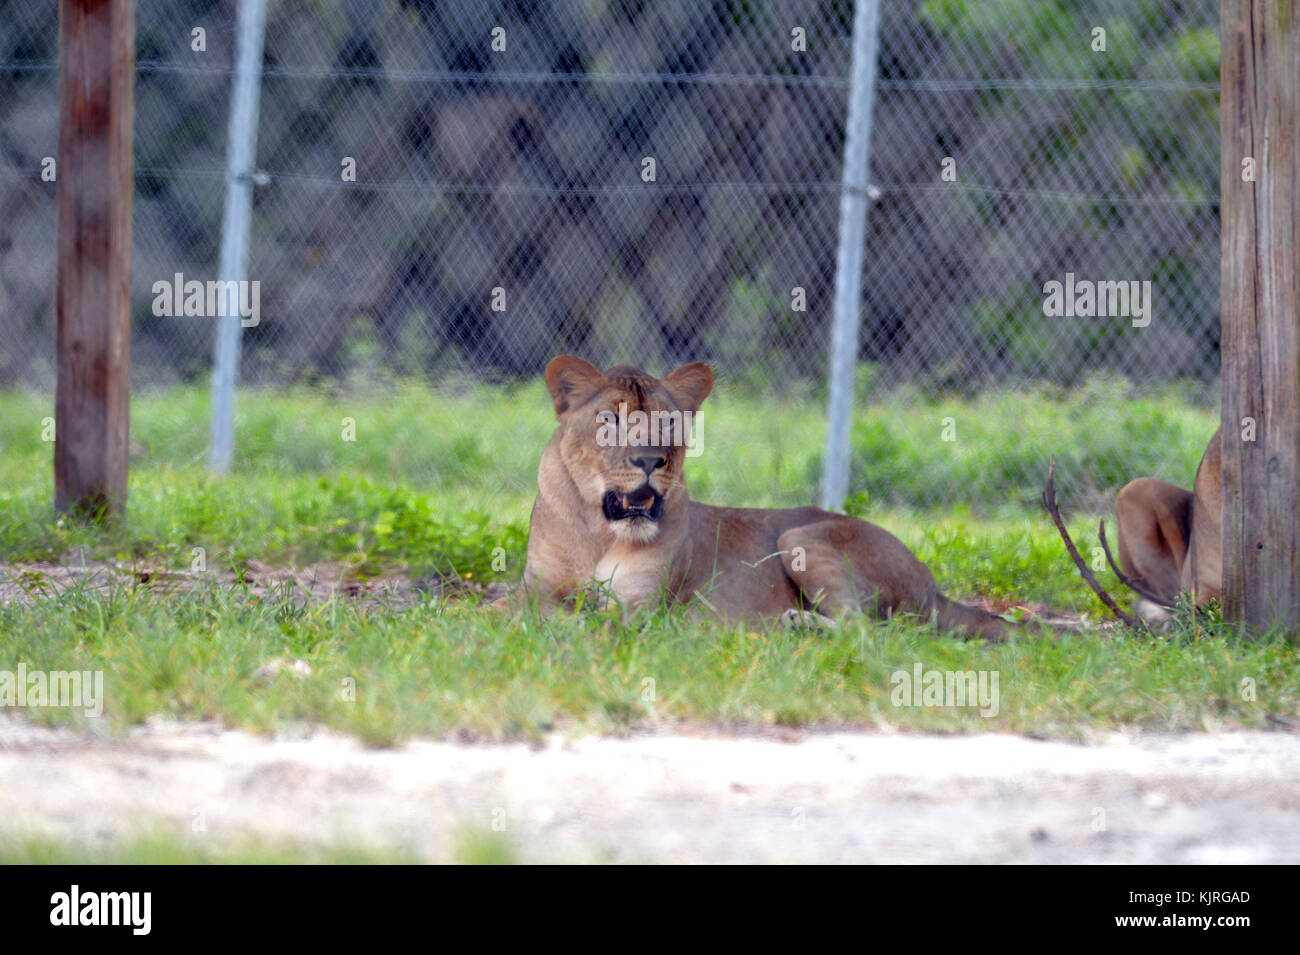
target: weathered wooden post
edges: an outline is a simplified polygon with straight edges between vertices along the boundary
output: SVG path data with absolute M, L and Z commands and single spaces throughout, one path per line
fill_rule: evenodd
M 1295 638 L 1300 628 L 1300 564 L 1296 547 L 1300 522 L 1298 378 L 1300 363 L 1297 310 L 1300 258 L 1300 13 L 1294 0 L 1221 0 L 1221 80 L 1222 364 L 1224 613 L 1255 636 L 1280 628 Z
M 60 126 L 56 177 L 58 222 L 56 316 L 57 369 L 54 464 L 56 510 L 106 517 L 125 509 L 128 457 L 130 290 L 133 176 L 133 92 L 135 53 L 134 0 L 60 0 L 59 71 Z

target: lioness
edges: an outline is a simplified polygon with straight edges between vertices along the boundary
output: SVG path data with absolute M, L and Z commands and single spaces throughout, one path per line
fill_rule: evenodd
M 905 611 L 928 616 L 941 628 L 995 640 L 1015 625 L 985 611 L 952 601 L 939 592 L 933 575 L 898 539 L 874 524 L 811 507 L 754 509 L 709 506 L 690 499 L 682 474 L 687 442 L 682 412 L 696 413 L 713 388 L 713 371 L 703 362 L 684 365 L 661 380 L 626 365 L 603 372 L 581 358 L 564 354 L 550 362 L 545 377 L 560 424 L 542 454 L 522 586 L 498 604 L 519 606 L 532 597 L 548 608 L 557 606 L 593 581 L 604 586 L 627 608 L 660 603 L 703 607 L 726 620 L 805 619 L 813 612 L 835 616 L 862 609 L 878 617 Z M 635 420 L 635 412 L 666 425 L 649 443 L 612 439 L 610 420 Z
M 1123 572 L 1165 605 L 1173 604 L 1181 592 L 1190 592 L 1196 607 L 1222 596 L 1221 520 L 1222 514 L 1221 433 L 1216 430 L 1197 469 L 1193 492 L 1154 478 L 1138 478 L 1121 489 L 1116 500 L 1119 560 Z M 1145 596 L 1138 604 L 1138 613 L 1149 621 L 1168 617 L 1167 610 Z

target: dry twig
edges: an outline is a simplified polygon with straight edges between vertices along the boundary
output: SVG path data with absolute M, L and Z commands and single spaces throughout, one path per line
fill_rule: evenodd
M 1080 555 L 1066 528 L 1057 504 L 1054 477 L 1054 455 L 1050 460 L 1048 477 L 1042 496 L 1042 503 L 1053 519 L 1072 559 L 1084 579 L 1094 591 L 1105 606 L 1129 627 L 1137 627 L 1139 622 L 1123 611 L 1118 606 L 1096 579 Z
M 1111 569 L 1121 583 L 1130 588 L 1140 596 L 1167 610 L 1175 610 L 1177 605 L 1156 594 L 1123 573 L 1117 565 L 1110 551 L 1105 531 L 1105 523 L 1103 518 L 1099 525 L 1099 538 L 1104 554 Z

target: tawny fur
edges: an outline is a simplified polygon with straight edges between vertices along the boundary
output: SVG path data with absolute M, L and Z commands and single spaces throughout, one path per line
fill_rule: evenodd
M 691 500 L 681 473 L 686 456 L 682 440 L 653 447 L 601 447 L 597 441 L 598 415 L 626 405 L 627 411 L 696 412 L 712 390 L 713 374 L 704 363 L 686 364 L 661 380 L 624 365 L 603 373 L 578 357 L 560 356 L 549 364 L 546 377 L 560 424 L 543 452 L 538 475 L 539 491 L 532 512 L 523 584 L 499 605 L 519 607 L 532 598 L 546 609 L 561 606 L 594 581 L 605 586 L 624 607 L 689 605 L 731 621 L 757 622 L 780 620 L 790 610 L 813 610 L 834 618 L 860 610 L 881 618 L 903 612 L 923 615 L 944 629 L 997 640 L 1016 625 L 992 614 L 950 600 L 938 591 L 933 575 L 897 538 L 872 523 L 810 507 L 761 509 L 708 506 Z M 607 495 L 648 495 L 647 487 L 663 497 L 661 519 L 611 520 L 601 506 Z
M 1222 596 L 1221 521 L 1222 517 L 1221 434 L 1216 430 L 1198 467 L 1192 492 L 1160 480 L 1142 477 L 1127 484 L 1119 493 L 1116 503 L 1119 561 L 1123 571 L 1141 585 L 1171 604 L 1184 592 L 1189 593 L 1196 607 Z M 1169 613 L 1144 600 L 1138 612 L 1149 619 L 1157 619 Z

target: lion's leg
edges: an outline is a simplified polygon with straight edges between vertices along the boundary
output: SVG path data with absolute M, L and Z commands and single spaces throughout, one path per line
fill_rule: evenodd
M 516 614 L 536 608 L 539 613 L 546 614 L 560 609 L 563 605 L 558 601 L 528 590 L 521 584 L 507 594 L 484 604 L 490 611 L 506 614 Z
M 788 630 L 812 630 L 816 631 L 834 629 L 838 623 L 833 619 L 822 615 L 814 611 L 791 608 L 784 613 L 781 618 L 782 625 Z
M 834 516 L 822 521 L 793 528 L 779 536 L 781 558 L 787 573 L 815 612 L 837 618 L 855 611 L 864 611 L 876 617 L 887 617 L 897 612 L 916 613 L 931 619 L 941 630 L 997 641 L 1003 639 L 1014 626 L 991 613 L 950 600 L 939 592 L 933 575 L 900 540 L 874 524 L 843 516 Z
M 1167 482 L 1149 478 L 1140 478 L 1129 483 L 1120 491 L 1116 501 L 1118 529 L 1118 557 L 1123 572 L 1170 603 L 1179 596 L 1181 575 L 1189 544 L 1192 493 Z
M 937 591 L 932 574 L 903 544 L 883 529 L 851 517 L 835 516 L 821 521 L 788 529 L 778 539 L 784 569 L 806 599 L 805 607 L 834 618 L 853 611 L 864 611 L 880 618 L 896 612 L 928 613 L 933 608 Z
M 529 580 L 526 575 L 526 579 L 518 583 L 506 594 L 488 602 L 484 606 L 492 611 L 504 614 L 515 615 L 528 611 L 535 611 L 543 616 L 572 607 L 564 600 L 564 594 L 556 588 L 543 586 L 537 580 Z

